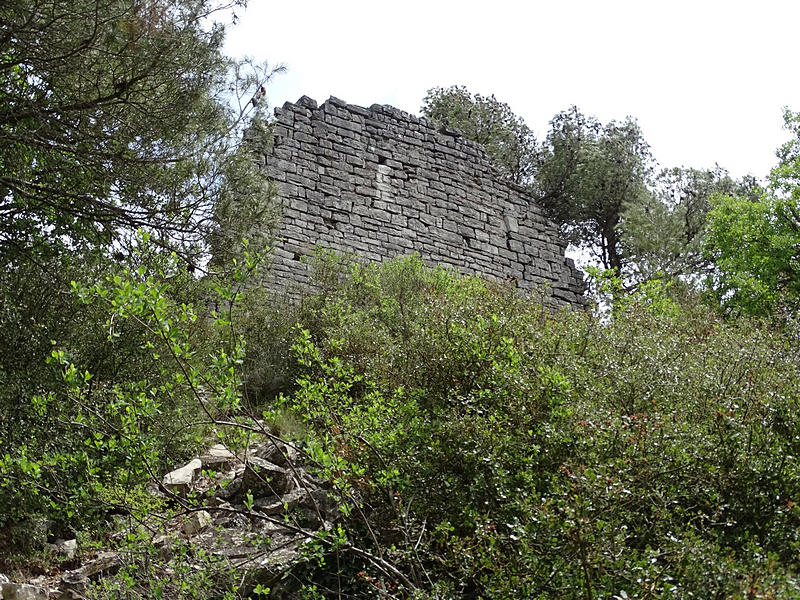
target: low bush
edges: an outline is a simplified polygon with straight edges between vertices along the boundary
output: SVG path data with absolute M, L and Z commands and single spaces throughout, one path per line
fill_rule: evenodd
M 800 390 L 798 347 L 786 336 L 751 320 L 725 324 L 700 304 L 653 302 L 653 294 L 627 302 L 607 324 L 585 311 L 551 312 L 540 298 L 528 298 L 509 288 L 440 269 L 427 269 L 414 257 L 379 266 L 352 265 L 327 278 L 322 292 L 306 300 L 294 350 L 304 371 L 293 394 L 280 398 L 276 410 L 307 424 L 310 450 L 322 466 L 320 474 L 336 483 L 353 541 L 395 566 L 405 580 L 379 564 L 353 556 L 348 564 L 350 590 L 366 596 L 413 586 L 434 597 L 493 598 L 782 598 L 800 595 L 795 569 L 798 546 L 800 471 L 797 466 Z M 339 589 L 344 561 L 339 557 L 340 572 L 318 569 L 319 588 Z
M 0 311 L 2 319 L 15 318 L 24 332 L 33 329 L 31 343 L 15 349 L 20 361 L 6 361 L 5 384 L 0 391 L 0 527 L 33 525 L 44 519 L 53 519 L 51 536 L 65 536 L 103 521 L 108 512 L 127 512 L 141 504 L 136 499 L 149 498 L 143 487 L 187 455 L 195 453 L 199 438 L 211 419 L 201 411 L 203 398 L 216 403 L 215 393 L 229 382 L 235 394 L 234 375 L 226 370 L 239 359 L 205 315 L 204 298 L 209 287 L 196 280 L 173 258 L 148 250 L 145 244 L 127 267 L 98 262 L 97 269 L 67 270 L 60 276 L 74 275 L 71 293 L 62 289 L 55 300 L 60 307 L 45 311 L 44 316 L 68 316 L 69 320 L 63 327 L 13 313 L 11 305 Z M 23 309 L 35 311 L 35 299 L 28 297 Z
M 289 575 L 302 596 L 373 598 L 787 598 L 800 595 L 796 565 L 800 542 L 800 470 L 796 464 L 800 442 L 800 348 L 793 332 L 754 320 L 723 321 L 699 302 L 670 300 L 652 286 L 621 302 L 604 319 L 582 310 L 551 311 L 545 298 L 443 269 L 428 269 L 415 256 L 376 266 L 329 256 L 318 259 L 318 291 L 291 305 L 255 290 L 242 295 L 234 283 L 212 285 L 226 311 L 202 316 L 208 292 L 169 262 L 129 269 L 74 289 L 92 329 L 50 350 L 50 372 L 26 391 L 33 400 L 16 406 L 6 398 L 3 410 L 25 416 L 29 435 L 7 438 L 0 460 L 0 493 L 6 522 L 55 518 L 65 527 L 78 528 L 97 521 L 109 508 L 167 512 L 142 487 L 202 440 L 211 426 L 235 438 L 237 421 L 254 425 L 249 409 L 257 406 L 274 433 L 294 439 L 306 465 L 329 486 L 341 514 L 329 531 L 313 535 Z M 110 365 L 98 348 L 121 353 Z M 146 580 L 119 583 L 147 591 Z

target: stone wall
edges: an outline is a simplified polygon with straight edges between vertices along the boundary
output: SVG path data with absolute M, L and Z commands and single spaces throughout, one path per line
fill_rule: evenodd
M 446 264 L 466 273 L 476 273 L 499 280 L 513 279 L 524 290 L 545 284 L 551 288 L 553 305 L 581 304 L 584 287 L 582 274 L 564 254 L 567 243 L 560 239 L 556 228 L 522 188 L 505 179 L 490 163 L 482 147 L 448 131 L 438 131 L 431 122 L 388 106 L 374 105 L 367 109 L 332 98 L 320 106 L 308 96 L 275 110 L 274 141 L 264 160 L 266 174 L 277 182 L 283 214 L 278 243 L 274 250 L 273 286 L 285 287 L 292 283 L 307 284 L 309 268 L 299 260 L 319 246 L 340 251 L 353 251 L 370 260 L 381 261 L 417 252 L 428 265 Z

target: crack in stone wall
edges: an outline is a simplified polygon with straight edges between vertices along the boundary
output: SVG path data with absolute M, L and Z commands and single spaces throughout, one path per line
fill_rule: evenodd
M 545 285 L 550 288 L 552 305 L 583 305 L 584 276 L 565 255 L 566 242 L 559 237 L 556 225 L 549 221 L 526 190 L 504 178 L 489 160 L 482 147 L 448 130 L 437 130 L 432 123 L 389 106 L 375 105 L 367 108 L 351 105 L 332 97 L 320 106 L 306 96 L 275 110 L 274 140 L 263 161 L 266 174 L 276 181 L 283 214 L 273 258 L 273 288 L 282 289 L 309 284 L 308 266 L 299 260 L 319 247 L 345 252 L 354 252 L 368 260 L 383 261 L 416 252 L 429 265 L 442 264 L 497 280 L 514 280 L 519 288 L 529 290 Z

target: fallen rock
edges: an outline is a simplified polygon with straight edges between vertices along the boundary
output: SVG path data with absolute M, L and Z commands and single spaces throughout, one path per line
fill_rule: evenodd
M 294 565 L 302 560 L 301 556 L 300 547 L 311 538 L 301 535 L 280 537 L 274 540 L 269 552 L 262 552 L 254 555 L 248 559 L 241 559 L 237 564 L 239 570 L 242 574 L 242 587 L 247 588 L 260 584 L 272 588 L 281 582 L 292 569 Z M 278 596 L 279 597 L 294 597 L 294 594 Z
M 87 577 L 81 573 L 76 571 L 68 571 L 62 575 L 59 587 L 59 597 L 63 600 L 70 600 L 83 598 L 89 587 L 89 582 Z
M 151 543 L 153 547 L 159 548 L 166 545 L 172 541 L 172 536 L 168 534 L 163 534 L 163 533 L 155 536 L 151 539 Z
M 63 555 L 68 561 L 74 558 L 77 551 L 77 540 L 73 539 L 69 540 L 57 539 L 55 543 L 51 544 L 44 544 L 45 549 L 57 554 Z
M 116 573 L 122 565 L 122 559 L 118 553 L 113 551 L 100 552 L 96 559 L 85 565 L 77 572 L 90 579 L 98 579 Z
M 270 441 L 257 449 L 254 453 L 255 456 L 261 458 L 281 467 L 287 468 L 291 464 L 296 464 L 298 459 L 298 452 L 292 447 L 283 443 L 274 441 Z
M 233 478 L 225 481 L 218 485 L 216 489 L 215 496 L 223 500 L 229 500 L 238 497 L 242 489 L 242 482 L 241 478 Z
M 258 498 L 254 503 L 255 507 L 262 513 L 271 516 L 291 512 L 300 506 L 302 502 L 308 498 L 307 492 L 303 489 L 296 489 L 282 496 L 274 496 L 266 498 Z
M 264 552 L 260 547 L 252 546 L 237 546 L 225 547 L 213 551 L 211 555 L 227 559 L 238 559 L 247 558 Z
M 159 559 L 166 562 L 172 558 L 174 551 L 173 543 L 174 539 L 172 535 L 164 534 L 160 534 L 152 538 L 151 542 L 152 546 L 158 550 L 157 555 Z
M 266 460 L 253 456 L 246 461 L 245 469 L 241 477 L 242 485 L 242 490 L 245 494 L 248 488 L 255 497 L 264 496 L 279 496 L 287 493 L 294 487 L 290 472 Z
M 47 600 L 49 597 L 48 589 L 28 584 L 14 583 L 2 583 L 1 588 L 3 600 Z
M 237 456 L 221 444 L 215 444 L 209 448 L 205 454 L 200 457 L 203 467 L 217 471 L 229 470 L 234 466 L 237 461 Z
M 222 489 L 221 486 L 216 486 L 212 491 L 213 495 L 207 498 L 205 502 L 205 505 L 210 508 L 232 508 L 228 502 L 224 499 L 218 496 L 219 491 Z
M 214 521 L 215 525 L 225 529 L 239 529 L 243 530 L 247 528 L 251 520 L 244 514 L 236 512 L 220 511 L 217 515 Z
M 318 530 L 330 531 L 338 514 L 336 498 L 329 482 L 308 473 L 300 459 L 302 452 L 277 440 L 254 442 L 245 453 L 236 454 L 221 444 L 214 445 L 200 456 L 164 476 L 160 487 L 157 480 L 153 484 L 164 497 L 168 491 L 184 495 L 191 494 L 205 500 L 204 510 L 191 511 L 184 519 L 169 520 L 165 528 L 139 525 L 149 535 L 164 577 L 169 577 L 177 563 L 177 549 L 188 543 L 190 548 L 200 548 L 220 559 L 231 561 L 243 583 L 243 589 L 258 583 L 271 587 L 279 584 L 301 559 L 302 546 Z M 83 567 L 70 571 L 57 571 L 41 581 L 34 579 L 22 584 L 14 584 L 0 576 L 0 600 L 84 600 L 93 582 L 106 578 L 113 578 L 125 562 L 126 553 L 103 552 L 94 558 L 87 550 L 82 557 Z M 47 547 L 76 562 L 77 541 L 60 539 Z M 129 515 L 110 515 L 120 532 L 116 536 L 127 532 L 135 526 Z M 216 474 L 201 473 L 205 469 L 214 470 Z M 249 504 L 248 493 L 252 494 L 253 506 Z M 61 569 L 69 564 L 61 561 Z
M 186 534 L 190 536 L 201 532 L 211 525 L 212 521 L 211 515 L 206 511 L 198 511 L 192 513 L 184 524 L 183 529 Z
M 190 490 L 195 478 L 202 468 L 203 464 L 199 458 L 195 458 L 184 466 L 165 475 L 162 481 L 163 486 L 169 490 L 184 496 Z

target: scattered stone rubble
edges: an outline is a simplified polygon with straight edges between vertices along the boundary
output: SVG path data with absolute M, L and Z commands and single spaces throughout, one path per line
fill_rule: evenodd
M 315 532 L 331 530 L 337 511 L 336 503 L 330 499 L 327 484 L 304 469 L 295 449 L 281 442 L 269 442 L 251 446 L 245 451 L 234 453 L 219 444 L 212 446 L 206 453 L 164 476 L 157 494 L 174 501 L 187 509 L 168 523 L 167 527 L 155 528 L 149 523 L 135 523 L 115 535 L 120 540 L 131 530 L 147 531 L 151 538 L 150 543 L 168 569 L 176 547 L 181 543 L 205 550 L 210 557 L 221 560 L 239 573 L 243 584 L 274 586 L 297 560 L 300 546 L 311 539 Z M 27 582 L 10 582 L 6 576 L 0 574 L 0 600 L 82 599 L 93 581 L 113 576 L 128 560 L 124 553 L 108 550 L 83 557 L 81 566 L 50 577 L 42 576 Z M 59 540 L 47 549 L 73 559 L 77 548 L 76 540 Z

